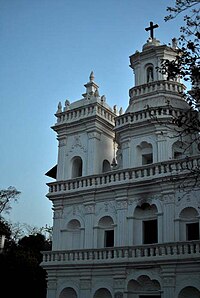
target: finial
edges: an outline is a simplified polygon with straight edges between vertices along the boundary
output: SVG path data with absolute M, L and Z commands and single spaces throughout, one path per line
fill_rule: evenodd
M 91 80 L 89 81 L 94 81 L 95 76 L 94 78 L 94 72 L 92 71 L 89 78 Z
M 152 20 L 150 23 L 150 26 L 144 29 L 147 31 L 150 31 L 150 36 L 153 40 L 154 38 L 154 30 L 153 32 L 154 29 L 159 27 L 158 24 L 153 24 Z
M 113 107 L 113 111 L 116 115 L 117 113 L 117 105 L 114 105 Z
M 60 101 L 58 104 L 58 106 L 57 113 L 61 113 L 62 111 L 62 105 Z
M 99 92 L 97 88 L 94 93 L 95 98 L 96 97 L 99 97 Z
M 65 104 L 65 108 L 64 109 L 65 111 L 69 110 L 70 102 L 68 99 L 66 99 Z

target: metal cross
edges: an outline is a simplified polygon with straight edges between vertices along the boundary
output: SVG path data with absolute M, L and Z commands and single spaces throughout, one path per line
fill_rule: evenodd
M 144 29 L 147 31 L 150 31 L 150 36 L 153 40 L 154 36 L 154 32 L 153 31 L 154 29 L 159 27 L 158 24 L 155 24 L 155 26 L 151 20 L 150 25 L 150 26 Z

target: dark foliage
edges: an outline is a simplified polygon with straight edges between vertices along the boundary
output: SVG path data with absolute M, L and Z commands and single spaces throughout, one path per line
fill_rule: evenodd
M 1 270 L 3 273 L 1 280 L 1 291 L 5 293 L 5 297 L 38 298 L 46 298 L 46 272 L 40 265 L 42 260 L 42 256 L 41 251 L 50 250 L 51 248 L 50 242 L 46 240 L 44 236 L 40 234 L 35 234 L 37 235 L 32 235 L 23 237 L 18 243 L 10 242 L 10 245 L 0 255 L 0 262 Z

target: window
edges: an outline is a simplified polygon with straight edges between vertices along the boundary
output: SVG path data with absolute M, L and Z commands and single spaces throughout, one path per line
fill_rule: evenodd
M 105 247 L 113 247 L 114 245 L 114 230 L 106 230 L 105 233 Z
M 197 240 L 200 239 L 199 234 L 200 233 L 199 228 L 199 215 L 196 209 L 192 207 L 185 207 L 180 213 L 180 227 L 179 225 L 180 231 L 180 240 L 183 241 Z
M 140 143 L 141 144 L 137 146 L 138 162 L 138 166 L 139 164 L 139 163 L 143 165 L 149 164 L 153 163 L 153 149 L 152 144 L 145 141 L 144 141 Z
M 147 69 L 147 83 L 154 81 L 153 67 L 151 66 L 150 65 Z
M 110 164 L 108 160 L 104 160 L 103 163 L 102 172 L 104 172 L 102 173 L 107 172 L 111 170 L 111 168 Z
M 97 243 L 97 247 L 101 248 L 106 247 L 113 247 L 114 245 L 114 229 L 113 225 L 114 225 L 113 219 L 109 216 L 105 216 L 99 219 L 98 226 Z
M 143 242 L 144 244 L 148 244 L 157 243 L 158 241 L 157 223 L 157 219 L 153 220 L 149 220 L 143 221 Z
M 199 224 L 197 221 L 196 223 L 192 223 L 186 224 L 186 228 L 187 238 L 188 241 L 193 240 L 198 240 L 199 238 Z
M 81 177 L 82 175 L 82 159 L 79 157 L 77 156 L 73 158 L 72 163 L 72 178 Z
M 142 163 L 143 165 L 148 164 L 154 163 L 153 162 L 153 157 L 152 153 L 148 154 L 143 154 L 142 157 Z

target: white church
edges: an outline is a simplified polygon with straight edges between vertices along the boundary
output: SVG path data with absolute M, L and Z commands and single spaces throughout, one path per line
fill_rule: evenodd
M 181 134 L 171 120 L 184 113 L 188 106 L 181 93 L 186 87 L 178 80 L 167 80 L 165 75 L 156 70 L 164 59 L 175 59 L 177 42 L 173 41 L 171 46 L 163 45 L 153 36 L 153 23 L 150 24 L 151 36 L 141 50 L 130 56 L 130 66 L 133 70 L 135 83 L 129 91 L 129 104 L 125 112 L 115 106 L 111 108 L 106 101 L 105 96 L 99 94 L 99 87 L 95 81 L 94 72 L 90 74 L 89 81 L 84 85 L 86 90 L 81 99 L 72 103 L 66 101 L 63 108 L 60 102 L 56 114 L 57 122 L 52 128 L 56 132 L 58 141 L 58 162 L 46 175 L 56 180 L 48 183 L 49 189 L 47 196 L 53 207 L 53 230 L 52 251 L 43 252 L 43 261 L 41 265 L 47 272 L 47 298 L 200 298 L 200 191 L 198 186 L 189 183 L 191 170 L 200 163 L 200 155 L 196 143 L 188 147 L 189 137 Z

